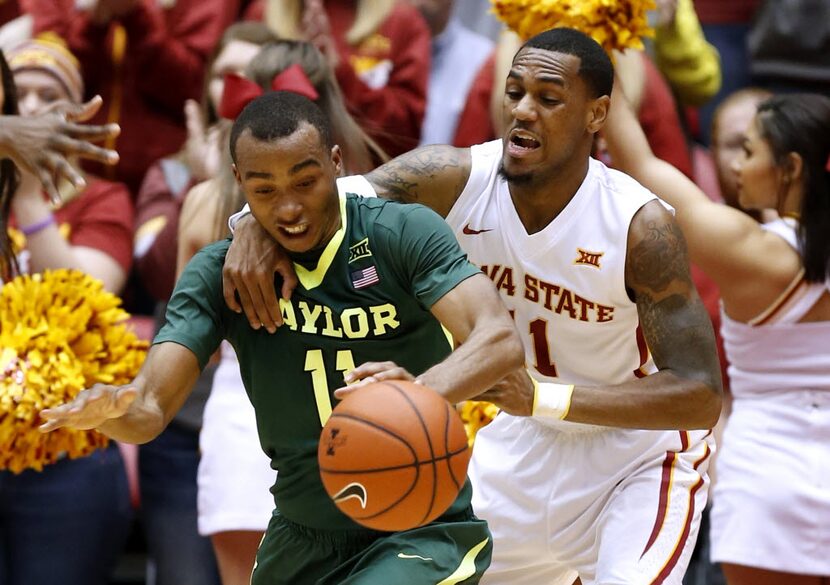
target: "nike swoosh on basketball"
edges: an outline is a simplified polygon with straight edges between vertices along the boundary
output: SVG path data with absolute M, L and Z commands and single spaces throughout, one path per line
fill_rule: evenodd
M 355 497 L 360 502 L 361 508 L 366 509 L 367 493 L 366 489 L 361 483 L 354 482 L 347 485 L 331 497 L 336 504 Z
M 491 231 L 493 231 L 493 228 L 487 229 L 476 230 L 470 227 L 469 223 L 463 227 L 462 232 L 467 235 L 476 235 Z
M 412 555 L 404 553 L 400 552 L 402 553 L 398 553 L 398 558 L 405 559 L 419 559 L 425 561 L 433 561 L 433 559 L 429 557 L 423 557 L 419 555 Z

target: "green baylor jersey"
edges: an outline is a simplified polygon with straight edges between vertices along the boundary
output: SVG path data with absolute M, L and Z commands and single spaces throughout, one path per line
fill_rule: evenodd
M 451 350 L 450 343 L 439 322 L 429 313 L 431 306 L 462 281 L 479 271 L 469 262 L 444 220 L 428 208 L 349 194 L 340 196 L 342 226 L 329 243 L 313 270 L 294 264 L 300 282 L 289 301 L 280 300 L 284 325 L 273 334 L 252 329 L 244 315 L 228 310 L 222 294 L 222 269 L 230 240 L 208 245 L 193 258 L 181 276 L 167 308 L 166 323 L 153 343 L 176 342 L 192 350 L 203 368 L 225 337 L 236 350 L 245 387 L 255 409 L 261 445 L 279 474 L 273 492 L 277 508 L 288 520 L 314 528 L 332 530 L 359 528 L 340 512 L 325 492 L 318 473 L 317 447 L 322 428 L 336 402 L 332 391 L 344 385 L 344 373 L 367 361 L 393 361 L 416 375 L 442 360 Z M 468 482 L 447 514 L 459 513 L 469 505 L 471 490 Z

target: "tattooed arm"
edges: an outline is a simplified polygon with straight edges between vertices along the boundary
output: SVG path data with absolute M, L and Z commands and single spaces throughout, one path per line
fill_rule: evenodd
M 285 253 L 250 214 L 237 223 L 234 240 L 226 256 L 223 274 L 223 294 L 228 307 L 239 313 L 244 312 L 254 330 L 263 327 L 273 333 L 282 323 L 274 281 L 274 273 L 278 272 L 283 278 L 281 293 L 282 298 L 289 298 L 297 282 L 292 264 Z M 441 145 L 424 147 L 397 157 L 365 176 L 379 196 L 405 202 L 422 203 L 445 217 L 461 193 L 469 177 L 471 166 L 470 150 Z
M 574 422 L 623 428 L 676 430 L 711 429 L 719 419 L 722 396 L 722 383 L 711 322 L 691 280 L 685 240 L 672 215 L 656 200 L 642 207 L 632 221 L 628 236 L 625 285 L 637 305 L 640 322 L 647 342 L 659 371 L 646 377 L 611 386 L 573 386 L 569 395 L 562 392 L 566 385 L 559 385 L 553 394 L 557 400 L 546 405 L 556 407 L 556 416 Z M 507 377 L 479 398 L 501 405 L 510 414 L 530 416 L 537 403 L 532 382 L 525 371 Z
M 429 145 L 398 156 L 365 176 L 379 196 L 408 203 L 418 203 L 428 206 L 445 218 L 448 213 L 462 192 L 471 172 L 471 158 L 469 149 L 462 149 L 444 145 Z
M 642 207 L 633 220 L 629 231 L 626 266 L 626 285 L 636 302 L 643 332 L 659 373 L 614 386 L 602 387 L 575 387 L 567 420 L 620 427 L 648 429 L 696 429 L 713 427 L 719 418 L 722 395 L 722 385 L 712 325 L 690 277 L 688 255 L 683 235 L 672 215 L 658 202 L 654 201 Z

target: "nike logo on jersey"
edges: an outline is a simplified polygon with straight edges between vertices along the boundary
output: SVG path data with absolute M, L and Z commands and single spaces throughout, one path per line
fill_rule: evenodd
M 493 228 L 487 229 L 476 230 L 470 227 L 469 223 L 463 227 L 463 231 L 462 229 L 463 234 L 470 235 L 476 235 L 491 231 L 493 231 Z
M 405 559 L 417 559 L 425 561 L 433 561 L 433 558 L 429 557 L 423 557 L 419 555 L 416 555 L 412 554 L 412 555 L 404 553 L 400 552 L 402 553 L 398 553 L 398 558 Z
M 360 503 L 362 509 L 366 509 L 367 495 L 366 489 L 361 483 L 353 482 L 347 485 L 338 492 L 332 496 L 333 501 L 338 504 L 352 498 L 356 498 Z

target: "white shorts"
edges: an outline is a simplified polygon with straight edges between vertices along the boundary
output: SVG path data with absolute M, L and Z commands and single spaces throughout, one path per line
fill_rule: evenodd
M 243 386 L 236 357 L 231 345 L 222 343 L 222 360 L 216 371 L 211 393 L 205 407 L 200 437 L 201 459 L 198 470 L 198 531 L 204 536 L 227 531 L 265 531 L 275 504 L 270 489 L 276 481 L 276 472 L 271 468 L 269 459 L 262 450 L 257 433 L 255 413 Z
M 714 488 L 710 531 L 713 560 L 782 572 L 830 576 L 830 393 L 826 390 L 787 390 L 785 394 L 754 399 L 736 399 L 725 430 L 722 450 L 717 459 L 717 481 Z
M 494 538 L 493 562 L 480 583 L 512 585 L 571 584 L 578 575 L 584 585 L 641 585 L 655 583 L 680 584 L 692 553 L 708 488 L 707 466 L 714 445 L 709 432 L 643 431 L 587 427 L 585 431 L 567 432 L 551 428 L 529 418 L 501 414 L 477 435 L 470 471 L 474 489 L 473 506 L 477 515 L 487 520 Z

